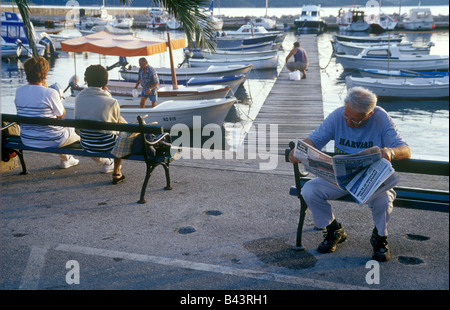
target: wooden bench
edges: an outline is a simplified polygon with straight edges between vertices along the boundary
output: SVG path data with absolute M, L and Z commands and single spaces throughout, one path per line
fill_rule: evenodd
M 449 191 L 424 188 L 407 187 L 397 186 L 393 188 L 397 192 L 397 196 L 393 204 L 398 207 L 444 212 L 449 212 Z M 393 161 L 392 164 L 395 170 L 399 172 L 422 174 L 442 176 L 449 176 L 449 162 L 408 159 L 404 160 Z M 297 231 L 296 245 L 295 249 L 300 250 L 304 250 L 302 243 L 302 234 L 305 216 L 308 207 L 301 194 L 301 189 L 304 184 L 313 178 L 308 177 L 308 173 L 301 172 L 298 164 L 294 162 L 293 167 L 294 171 L 295 185 L 290 188 L 289 195 L 297 196 L 300 201 L 300 213 Z M 285 151 L 285 161 L 289 163 L 289 154 L 295 146 L 295 142 L 290 142 L 289 147 Z M 341 201 L 356 202 L 350 194 L 349 194 L 336 200 Z M 326 153 L 332 156 L 332 153 Z
M 142 118 L 138 116 L 138 124 L 122 124 L 96 121 L 34 117 L 26 117 L 9 114 L 2 114 L 2 121 L 10 124 L 2 127 L 2 131 L 12 124 L 16 123 L 21 124 L 50 125 L 66 127 L 73 127 L 79 129 L 104 130 L 114 131 L 133 132 L 140 133 L 141 141 L 142 145 L 153 146 L 162 141 L 172 142 L 169 133 L 164 133 L 162 126 L 149 125 L 145 125 Z M 31 151 L 82 156 L 108 158 L 116 158 L 109 152 L 90 153 L 83 150 L 78 142 L 62 148 L 41 148 L 29 147 L 22 144 L 20 136 L 7 136 L 2 139 L 2 147 L 7 148 L 14 149 L 18 155 L 22 168 L 23 175 L 28 173 L 24 158 L 24 151 Z M 143 154 L 132 154 L 123 158 L 127 160 L 142 161 L 146 162 L 146 173 L 138 203 L 146 203 L 145 194 L 148 182 L 153 171 L 157 166 L 161 165 L 165 169 L 166 185 L 165 190 L 172 190 L 170 179 L 169 164 L 177 157 L 177 152 L 169 150 L 155 156 L 150 155 L 147 147 L 143 147 Z M 153 142 L 146 139 L 145 134 L 154 134 L 156 137 Z

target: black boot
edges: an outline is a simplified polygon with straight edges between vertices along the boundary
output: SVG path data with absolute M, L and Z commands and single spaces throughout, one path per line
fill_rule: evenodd
M 347 235 L 343 228 L 341 224 L 336 222 L 336 220 L 334 220 L 331 224 L 326 227 L 327 229 L 325 233 L 324 231 L 324 241 L 318 245 L 318 252 L 323 253 L 331 253 L 335 251 L 338 243 L 342 243 L 343 242 L 347 239 Z
M 380 262 L 382 262 L 390 260 L 390 253 L 386 236 L 379 236 L 376 227 L 373 230 L 370 240 L 370 242 L 373 248 L 373 254 L 372 258 Z

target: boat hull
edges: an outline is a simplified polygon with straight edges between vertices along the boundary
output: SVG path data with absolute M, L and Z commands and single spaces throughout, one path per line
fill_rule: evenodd
M 272 69 L 276 69 L 278 65 L 278 55 L 273 56 L 265 57 L 242 59 L 190 59 L 189 62 L 191 67 L 208 67 L 212 65 L 221 65 L 242 64 L 253 64 L 253 69 L 257 70 Z
M 148 123 L 157 122 L 158 125 L 163 127 L 165 131 L 174 130 L 179 130 L 201 128 L 209 124 L 221 126 L 231 107 L 236 101 L 235 97 L 228 98 L 205 100 L 193 100 L 165 101 L 159 104 L 154 108 L 148 108 L 130 107 L 127 101 L 118 100 L 121 107 L 121 116 L 128 122 L 132 122 L 136 120 L 138 116 L 149 115 L 145 120 Z M 64 104 L 66 111 L 67 118 L 73 118 L 74 114 L 74 100 L 70 101 L 65 100 Z
M 346 69 L 352 69 L 367 68 L 389 70 L 440 70 L 449 70 L 449 57 L 433 55 L 437 57 L 428 58 L 424 58 L 425 55 L 409 55 L 403 59 L 382 57 L 376 58 L 359 58 L 358 56 L 344 55 L 335 55 L 337 64 L 339 63 Z
M 417 78 L 413 79 L 393 78 L 386 79 L 366 78 L 362 78 L 347 76 L 346 79 L 346 85 L 348 89 L 357 86 L 363 87 L 368 89 L 375 93 L 378 97 L 397 98 L 426 98 L 428 99 L 449 98 L 449 76 L 441 78 Z
M 361 76 L 365 77 L 384 78 L 396 77 L 401 78 L 437 78 L 446 76 L 450 76 L 448 71 L 425 71 L 395 70 L 389 70 L 367 69 L 363 69 L 359 68 Z

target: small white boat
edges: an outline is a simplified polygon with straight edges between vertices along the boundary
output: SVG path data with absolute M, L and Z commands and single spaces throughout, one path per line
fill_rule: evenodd
M 437 78 L 442 77 L 449 76 L 449 71 L 422 71 L 400 70 L 390 70 L 368 69 L 364 69 L 360 68 L 358 69 L 362 77 L 385 78 L 419 78 Z
M 166 23 L 167 27 L 168 28 L 172 30 L 176 30 L 182 28 L 182 23 L 174 17 L 169 17 Z
M 212 52 L 203 52 L 200 54 L 204 57 L 202 58 L 211 59 L 218 59 L 228 61 L 226 60 L 237 59 L 257 58 L 260 57 L 267 57 L 272 56 L 270 57 L 276 56 L 278 52 L 277 50 L 259 51 L 242 52 L 217 50 L 217 51 L 210 53 Z
M 158 88 L 158 97 L 157 102 L 160 102 L 170 100 L 202 100 L 209 99 L 224 98 L 229 94 L 231 87 L 227 85 L 214 85 L 190 86 L 178 85 L 178 89 L 173 89 L 173 85 L 164 85 Z M 125 100 L 129 100 L 130 104 L 134 104 L 139 108 L 140 94 L 142 90 L 141 85 L 136 89 L 134 88 L 135 84 L 134 82 L 117 81 L 110 80 L 107 85 L 108 90 L 114 98 Z M 82 86 L 73 86 L 71 89 L 72 95 L 75 96 L 85 88 Z
M 362 52 L 365 48 L 376 47 L 386 47 L 397 46 L 401 54 L 420 55 L 426 55 L 430 54 L 430 48 L 435 45 L 431 42 L 426 46 L 413 46 L 411 42 L 404 42 L 388 44 L 384 42 L 382 43 L 366 43 L 344 42 L 334 42 L 334 49 L 337 54 L 352 55 L 357 55 Z
M 132 27 L 134 23 L 134 18 L 132 17 L 124 17 L 122 18 L 116 18 L 116 19 L 112 24 L 113 27 L 121 29 L 128 29 Z
M 433 17 L 429 8 L 415 8 L 411 9 L 408 17 L 404 19 L 402 23 L 405 30 L 430 30 L 434 28 L 434 22 Z
M 335 55 L 336 62 L 341 64 L 344 69 L 354 69 L 365 68 L 391 70 L 443 70 L 449 70 L 449 55 L 409 55 L 401 54 L 397 46 L 394 45 L 389 47 L 373 47 L 364 49 L 359 55 Z
M 251 24 L 254 26 L 258 27 L 262 27 L 267 30 L 274 29 L 276 25 L 276 20 L 270 18 L 266 16 L 264 17 L 258 17 L 251 20 Z
M 189 79 L 195 77 L 208 77 L 229 76 L 240 75 L 242 74 L 247 75 L 253 67 L 250 63 L 246 65 L 236 65 L 218 66 L 212 65 L 207 68 L 195 68 L 185 67 L 175 68 L 176 77 L 184 80 Z M 119 72 L 124 80 L 131 81 L 137 81 L 139 71 L 139 67 L 133 67 L 129 68 L 121 68 Z M 160 68 L 154 68 L 158 74 L 159 77 L 163 77 L 165 79 L 171 79 L 171 69 L 166 67 L 162 67 Z
M 379 43 L 384 42 L 388 43 L 401 42 L 404 36 L 404 34 L 394 34 L 371 36 L 352 36 L 339 34 L 335 34 L 334 36 L 333 34 L 333 41 L 348 42 L 369 43 Z
M 300 16 L 294 20 L 294 23 L 297 28 L 297 31 L 304 32 L 309 33 L 307 32 L 320 33 L 327 31 L 327 24 L 321 16 L 321 5 L 303 5 L 301 11 Z
M 87 29 L 97 25 L 103 26 L 107 25 L 111 25 L 116 20 L 115 16 L 109 14 L 105 7 L 105 3 L 103 0 L 103 5 L 97 10 L 91 10 L 90 14 L 83 17 L 80 20 L 79 26 L 83 29 Z
M 208 124 L 215 124 L 221 126 L 230 109 L 236 101 L 235 97 L 226 98 L 203 100 L 170 100 L 161 102 L 154 108 L 140 108 L 129 104 L 129 101 L 119 99 L 118 101 L 121 108 L 121 116 L 128 122 L 136 121 L 138 115 L 149 115 L 146 119 L 146 123 L 158 122 L 156 123 L 163 127 L 165 131 L 169 131 L 173 126 L 179 124 L 178 129 L 182 130 L 186 127 L 190 129 L 203 127 Z M 75 97 L 69 97 L 64 100 L 64 106 L 66 110 L 66 118 L 73 118 L 74 112 L 74 103 Z
M 228 51 L 241 52 L 260 51 L 277 50 L 281 44 L 276 44 L 272 42 L 264 42 L 262 43 L 246 45 L 245 45 L 229 48 L 216 48 L 216 51 Z M 189 55 L 189 57 L 198 58 L 202 58 L 202 52 L 207 51 L 209 51 L 199 48 L 185 48 L 184 50 L 185 54 Z
M 341 12 L 341 8 L 338 13 L 337 22 L 340 31 L 357 32 L 366 32 L 370 30 L 370 26 L 365 20 L 365 13 L 363 10 L 353 9 L 349 9 L 346 13 L 345 11 Z
M 153 16 L 147 24 L 146 27 L 149 29 L 154 29 L 152 30 L 159 29 L 165 29 L 167 24 L 167 19 L 163 16 L 156 15 L 158 16 Z
M 21 53 L 22 47 L 20 44 L 8 43 L 2 38 L 1 39 L 1 57 L 4 58 L 15 58 L 19 57 Z
M 219 65 L 251 64 L 253 65 L 253 69 L 257 70 L 270 69 L 276 69 L 278 65 L 278 53 L 277 55 L 271 56 L 260 57 L 246 58 L 237 59 L 233 57 L 228 59 L 224 57 L 220 59 L 189 59 L 189 63 L 191 67 L 208 67 L 212 65 Z
M 386 14 L 381 11 L 381 5 L 375 0 L 370 0 L 366 2 L 365 14 L 365 20 L 369 23 L 371 28 L 371 32 L 381 33 L 386 31 L 390 31 L 395 29 L 398 23 L 397 20 Z
M 358 77 L 346 76 L 346 85 L 347 89 L 358 86 L 366 88 L 370 90 L 380 97 L 412 98 L 449 98 L 449 76 L 438 78 L 407 78 L 409 79 L 401 78 L 382 78 L 380 79 L 368 77 Z

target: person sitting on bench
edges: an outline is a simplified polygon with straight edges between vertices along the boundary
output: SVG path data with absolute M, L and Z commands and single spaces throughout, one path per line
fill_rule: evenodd
M 117 100 L 113 98 L 107 90 L 106 86 L 108 82 L 108 72 L 102 65 L 90 65 L 85 72 L 85 80 L 88 86 L 79 93 L 75 100 L 74 118 L 78 119 L 99 121 L 115 123 L 127 123 L 120 114 L 120 107 Z M 118 133 L 105 131 L 91 130 L 80 130 L 81 146 L 86 152 L 108 152 L 112 150 L 116 142 Z M 102 160 L 98 164 L 103 164 L 103 172 L 111 172 L 108 167 L 113 166 L 113 179 L 112 183 L 116 184 L 123 181 L 125 177 L 121 172 L 121 167 L 122 159 L 115 158 L 112 164 L 110 158 L 91 158 L 95 161 Z
M 23 65 L 28 83 L 16 89 L 15 104 L 18 116 L 34 117 L 64 118 L 66 112 L 61 100 L 60 94 L 54 89 L 48 87 L 46 80 L 49 68 L 49 63 L 44 57 L 33 57 L 26 60 Z M 27 124 L 21 124 L 20 129 L 20 134 L 22 143 L 27 146 L 40 148 L 55 147 L 63 147 L 71 144 L 80 141 L 80 137 L 76 133 L 74 128 L 68 128 L 56 126 L 47 126 Z M 70 155 L 60 154 L 60 168 L 64 169 L 78 165 L 79 160 Z
M 334 140 L 335 153 L 346 154 L 354 154 L 365 148 L 376 146 L 380 147 L 382 157 L 390 161 L 410 158 L 411 154 L 409 146 L 400 135 L 393 121 L 385 110 L 380 107 L 376 106 L 377 98 L 375 94 L 361 86 L 350 89 L 344 101 L 345 105 L 336 109 L 303 141 L 320 150 L 330 141 Z M 319 227 L 326 227 L 325 240 L 317 246 L 320 253 L 330 253 L 336 250 L 337 244 L 346 240 L 347 235 L 341 224 L 336 221 L 331 206 L 327 200 L 337 199 L 349 193 L 320 178 L 316 178 L 307 182 L 302 188 L 301 193 L 312 214 L 315 225 Z M 393 202 L 396 197 L 395 191 L 391 189 L 370 201 L 368 205 L 372 212 L 372 216 L 375 224 L 370 240 L 374 250 L 372 258 L 378 261 L 386 261 L 390 259 L 390 253 L 387 240 L 388 231 L 387 227 L 393 207 Z M 293 150 L 288 156 L 291 163 L 299 163 L 298 159 L 293 156 Z

